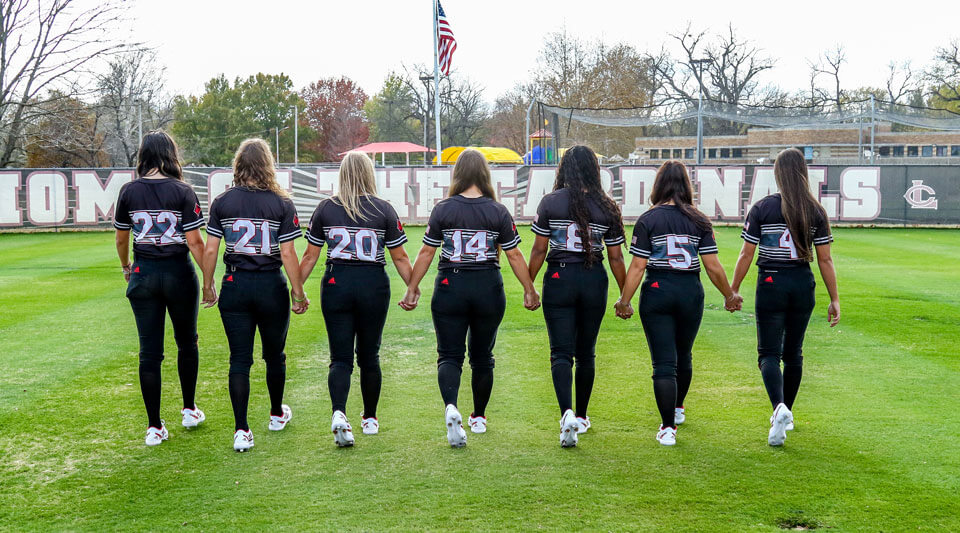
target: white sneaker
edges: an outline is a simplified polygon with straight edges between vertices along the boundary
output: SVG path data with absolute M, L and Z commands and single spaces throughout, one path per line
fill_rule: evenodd
M 186 428 L 195 428 L 201 423 L 205 421 L 205 414 L 195 406 L 191 409 L 184 408 L 181 410 L 182 418 L 182 425 Z
M 240 452 L 245 452 L 254 446 L 254 441 L 252 431 L 248 430 L 236 430 L 234 437 L 234 442 L 233 446 L 235 451 Z
M 474 417 L 472 414 L 468 419 L 468 424 L 470 427 L 472 432 L 476 434 L 481 434 L 486 432 L 487 428 L 487 420 L 485 416 L 480 416 Z
M 578 434 L 580 429 L 580 425 L 572 409 L 568 409 L 563 415 L 560 422 L 561 427 L 560 440 L 561 447 L 573 447 L 577 445 L 578 439 Z
M 352 432 L 352 428 L 343 412 L 338 410 L 333 413 L 331 426 L 335 442 L 338 447 L 349 447 L 354 445 L 354 437 Z
M 284 429 L 286 425 L 292 418 L 292 409 L 287 405 L 283 403 L 281 407 L 282 411 L 282 416 L 271 415 L 268 428 L 272 431 L 279 431 Z
M 787 425 L 785 429 L 786 431 L 790 431 L 794 430 L 794 422 L 792 419 Z M 774 419 L 773 415 L 771 415 L 770 422 L 771 426 L 773 423 Z
M 660 426 L 659 430 L 656 436 L 656 440 L 662 445 L 667 446 L 672 446 L 676 444 L 676 436 L 677 430 L 673 427 L 666 427 Z
M 158 445 L 163 441 L 168 439 L 169 435 L 164 422 L 161 421 L 161 428 L 151 427 L 148 428 L 145 439 L 145 444 L 148 446 L 154 446 Z
M 467 436 L 462 426 L 462 416 L 454 405 L 448 404 L 445 410 L 445 422 L 447 430 L 447 436 L 450 446 L 458 448 L 466 445 Z
M 592 424 L 589 417 L 577 417 L 577 421 L 579 425 L 578 434 L 585 434 L 590 428 Z
M 786 428 L 793 420 L 792 412 L 787 408 L 785 404 L 781 403 L 776 406 L 772 418 L 771 427 L 768 436 L 768 444 L 771 446 L 779 446 L 783 445 L 786 438 Z
M 685 423 L 685 410 L 683 406 L 675 408 L 675 424 L 679 425 Z
M 361 413 L 361 421 L 362 433 L 366 435 L 374 435 L 378 434 L 379 430 L 379 423 L 377 417 L 364 417 Z

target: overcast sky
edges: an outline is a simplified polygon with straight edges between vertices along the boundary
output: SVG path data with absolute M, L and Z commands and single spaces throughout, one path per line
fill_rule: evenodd
M 901 3 L 884 9 L 882 1 L 865 8 L 844 0 L 802 2 L 787 6 L 769 1 L 729 2 L 690 0 L 679 2 L 648 2 L 604 0 L 555 0 L 547 2 L 514 0 L 443 0 L 443 5 L 459 45 L 453 59 L 454 70 L 486 86 L 488 100 L 530 76 L 545 35 L 566 25 L 569 32 L 587 38 L 626 42 L 644 50 L 657 50 L 669 41 L 666 34 L 681 30 L 689 20 L 697 28 L 721 31 L 732 21 L 740 35 L 751 40 L 777 62 L 762 80 L 793 91 L 807 85 L 807 60 L 842 42 L 849 60 L 843 82 L 848 88 L 864 85 L 883 86 L 889 61 L 913 59 L 915 69 L 927 65 L 937 48 L 960 36 L 956 17 L 923 12 L 922 4 Z M 144 40 L 157 49 L 161 62 L 167 67 L 168 89 L 175 93 L 201 93 L 205 82 L 221 72 L 231 78 L 260 72 L 289 74 L 298 89 L 322 77 L 346 75 L 360 84 L 369 95 L 376 93 L 388 71 L 417 63 L 432 64 L 431 0 L 305 1 L 141 0 L 133 4 L 134 40 Z

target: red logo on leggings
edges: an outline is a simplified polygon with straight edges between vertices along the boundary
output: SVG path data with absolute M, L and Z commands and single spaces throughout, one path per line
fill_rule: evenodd
M 332 285 L 335 284 L 336 284 L 335 279 L 334 277 L 331 277 L 328 281 L 327 283 Z
M 138 273 L 140 272 L 140 270 L 139 266 L 138 266 L 134 268 L 133 272 Z
M 773 279 L 772 276 L 768 276 L 764 281 L 767 283 L 773 283 Z
M 234 282 L 233 277 L 234 276 L 230 275 L 226 278 L 226 281 L 230 282 Z
M 442 285 L 449 285 L 449 283 L 448 278 L 444 278 L 441 282 Z
M 554 279 L 558 279 L 560 278 L 559 273 L 560 272 L 555 272 L 551 277 Z
M 657 282 L 653 282 L 651 285 L 652 288 L 660 288 L 659 283 Z

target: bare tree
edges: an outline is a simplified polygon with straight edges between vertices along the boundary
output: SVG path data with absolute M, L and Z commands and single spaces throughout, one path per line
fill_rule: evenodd
M 96 77 L 98 103 L 104 114 L 103 124 L 106 135 L 107 149 L 111 158 L 111 164 L 117 166 L 133 166 L 136 160 L 139 143 L 140 120 L 144 131 L 162 127 L 173 119 L 171 101 L 163 92 L 165 69 L 158 64 L 155 53 L 148 49 L 134 48 L 116 56 L 110 61 L 105 72 Z
M 124 8 L 119 0 L 104 0 L 98 3 L 81 4 L 79 0 L 4 0 L 0 6 L 0 166 L 9 166 L 22 147 L 21 138 L 26 124 L 44 114 L 44 107 L 37 105 L 44 100 L 41 96 L 57 89 L 60 98 L 76 96 L 80 92 L 78 79 L 95 60 L 117 50 L 121 45 L 110 37 L 112 28 L 121 20 Z
M 926 75 L 927 80 L 931 86 L 931 92 L 940 102 L 947 103 L 960 102 L 960 39 L 954 40 L 948 45 L 938 49 L 932 66 Z
M 845 92 L 841 88 L 841 79 L 840 72 L 843 65 L 847 62 L 845 50 L 840 43 L 833 49 L 823 52 L 816 63 L 810 62 L 811 69 L 817 74 L 821 74 L 829 76 L 831 85 L 829 92 L 821 90 L 821 94 L 824 100 L 831 101 L 836 107 L 837 111 L 842 111 L 845 96 Z
M 904 99 L 908 99 L 920 89 L 919 78 L 913 70 L 911 62 L 908 59 L 898 64 L 892 60 L 888 66 L 888 76 L 886 82 L 886 95 L 890 102 L 898 104 Z
M 441 128 L 444 146 L 466 146 L 480 141 L 483 124 L 488 115 L 488 108 L 483 98 L 483 87 L 468 78 L 458 76 L 455 71 L 449 76 L 445 76 L 440 79 Z M 405 72 L 402 78 L 406 93 L 410 99 L 409 112 L 406 118 L 414 118 L 421 122 L 421 127 L 426 124 L 428 146 L 436 136 L 433 127 L 435 90 L 432 80 L 425 83 L 419 79 L 433 76 L 431 70 L 420 64 L 409 68 L 405 67 Z

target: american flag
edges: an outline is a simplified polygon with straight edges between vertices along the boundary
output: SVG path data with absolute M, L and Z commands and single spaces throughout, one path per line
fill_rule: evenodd
M 457 46 L 453 33 L 442 7 L 437 1 L 438 15 L 437 27 L 438 35 L 438 57 L 439 67 L 444 75 L 450 75 L 452 56 Z

